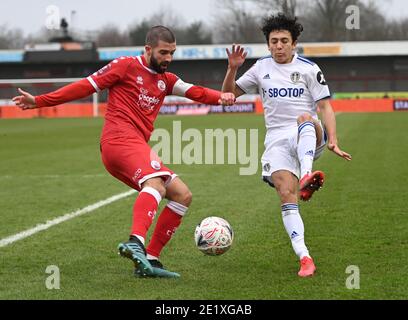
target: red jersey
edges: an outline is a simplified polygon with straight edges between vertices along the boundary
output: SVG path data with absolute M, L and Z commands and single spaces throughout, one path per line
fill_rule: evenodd
M 207 104 L 218 104 L 221 95 L 220 91 L 205 88 L 186 83 L 170 72 L 160 74 L 149 68 L 143 55 L 134 57 L 121 57 L 114 60 L 92 75 L 84 79 L 66 86 L 51 93 L 34 97 L 38 107 L 52 106 L 81 98 L 104 89 L 109 89 L 108 105 L 101 140 L 103 142 L 109 139 L 119 137 L 142 137 L 147 143 L 154 128 L 153 124 L 159 112 L 161 106 L 166 95 L 176 95 L 186 97 Z
M 136 134 L 141 135 L 148 140 L 153 130 L 153 123 L 157 116 L 164 99 L 166 95 L 171 94 L 178 77 L 171 73 L 167 73 L 160 74 L 147 67 L 143 56 L 135 57 L 123 57 L 116 59 L 92 75 L 87 78 L 97 92 L 98 91 L 108 88 L 109 92 L 107 111 L 105 117 L 105 124 L 102 135 L 102 140 L 117 136 L 127 136 Z

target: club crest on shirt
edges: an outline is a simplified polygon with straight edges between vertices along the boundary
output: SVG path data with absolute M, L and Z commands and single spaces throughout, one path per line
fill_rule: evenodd
M 137 78 L 137 82 L 136 80 L 137 84 L 142 85 L 143 85 L 143 77 L 142 76 L 138 76 Z
M 163 80 L 159 80 L 157 84 L 158 87 L 161 91 L 165 91 L 166 89 L 166 85 L 164 81 Z
M 292 82 L 296 84 L 298 82 L 299 82 L 301 76 L 299 72 L 293 72 L 290 76 Z

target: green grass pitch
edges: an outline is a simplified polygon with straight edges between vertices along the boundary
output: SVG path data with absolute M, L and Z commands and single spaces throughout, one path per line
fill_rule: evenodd
M 239 176 L 239 165 L 169 165 L 189 186 L 193 193 L 193 204 L 176 234 L 161 255 L 164 265 L 182 275 L 181 279 L 137 279 L 133 277 L 131 262 L 118 256 L 116 249 L 118 243 L 127 239 L 131 221 L 134 195 L 58 225 L 22 240 L 0 248 L 0 299 L 250 299 L 406 299 L 408 295 L 408 214 L 407 210 L 408 190 L 408 112 L 370 114 L 340 114 L 337 118 L 340 146 L 353 155 L 353 162 L 346 162 L 326 150 L 313 168 L 326 172 L 325 187 L 315 194 L 311 202 L 301 204 L 301 212 L 306 228 L 306 241 L 318 267 L 314 278 L 302 279 L 297 276 L 298 262 L 282 223 L 279 201 L 274 191 L 260 180 L 260 167 L 256 175 Z M 30 120 L 0 120 L 0 240 L 62 215 L 130 189 L 106 173 L 100 160 L 99 141 L 102 119 L 32 119 Z M 205 256 L 195 248 L 193 238 L 194 228 L 201 219 L 211 215 L 222 216 L 230 222 L 235 232 L 235 239 L 230 251 L 219 257 Z M 159 117 L 155 126 L 171 130 L 173 120 L 182 121 L 183 128 L 248 128 L 259 128 L 259 157 L 263 151 L 264 125 L 262 116 L 248 115 L 213 115 L 205 117 Z M 45 285 L 48 275 L 45 268 L 54 264 L 60 269 L 60 290 L 48 290 Z M 345 271 L 350 264 L 359 267 L 359 289 L 349 290 L 345 285 L 350 274 Z

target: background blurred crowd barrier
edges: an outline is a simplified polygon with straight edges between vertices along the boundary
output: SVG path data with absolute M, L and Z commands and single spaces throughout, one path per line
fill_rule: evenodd
M 0 106 L 0 118 L 6 119 L 7 118 L 63 118 L 68 117 L 72 118 L 79 117 L 104 117 L 107 106 L 107 102 L 97 103 L 96 107 L 94 102 L 86 102 L 84 103 L 69 103 L 56 107 L 49 107 L 22 111 L 17 107 L 12 105 Z M 224 114 L 235 113 L 247 114 L 250 113 L 263 114 L 262 100 L 258 97 L 253 100 L 240 100 L 233 106 L 212 106 L 190 102 L 177 102 L 173 101 L 167 102 L 162 106 L 160 113 L 174 115 L 201 115 L 226 113 Z M 396 99 L 385 98 L 381 99 L 342 99 L 330 100 L 335 112 L 391 112 L 395 111 L 408 110 L 408 99 Z

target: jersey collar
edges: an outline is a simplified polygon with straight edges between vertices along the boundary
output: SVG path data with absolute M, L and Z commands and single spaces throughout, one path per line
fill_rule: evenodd
M 153 74 L 157 74 L 157 72 L 148 67 L 148 65 L 144 56 L 142 55 L 136 57 L 140 64 L 148 71 Z

